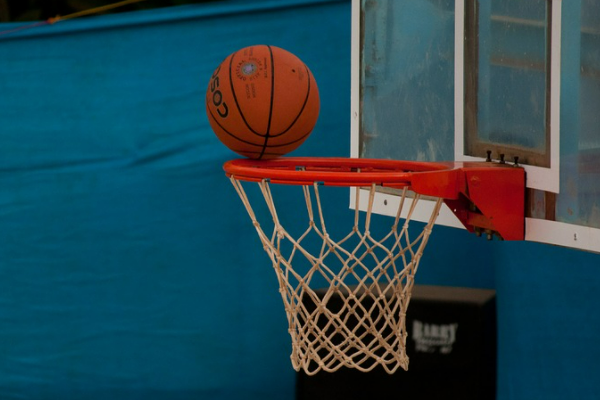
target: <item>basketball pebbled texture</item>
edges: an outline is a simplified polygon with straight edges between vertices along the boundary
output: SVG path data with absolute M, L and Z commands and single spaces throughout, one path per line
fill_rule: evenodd
M 206 92 L 206 111 L 212 128 L 220 140 L 233 151 L 243 156 L 255 159 L 266 159 L 278 157 L 294 150 L 304 142 L 313 130 L 318 118 L 320 105 L 318 89 L 315 79 L 307 66 L 292 53 L 277 47 L 265 45 L 256 45 L 244 48 L 228 56 L 213 73 Z

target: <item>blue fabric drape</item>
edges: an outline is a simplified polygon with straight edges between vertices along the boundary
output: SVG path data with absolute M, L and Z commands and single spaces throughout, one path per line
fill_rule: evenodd
M 346 1 L 258 1 L 250 2 L 224 2 L 111 15 L 67 21 L 0 37 L 0 399 L 242 399 L 293 398 L 294 374 L 289 362 L 290 342 L 276 279 L 244 210 L 220 165 L 236 155 L 223 146 L 211 131 L 204 110 L 204 94 L 213 69 L 230 53 L 249 44 L 266 43 L 288 49 L 309 64 L 322 89 L 322 114 L 314 135 L 296 154 L 345 155 L 349 154 L 349 126 L 350 4 Z M 1 30 L 19 25 L 3 24 Z

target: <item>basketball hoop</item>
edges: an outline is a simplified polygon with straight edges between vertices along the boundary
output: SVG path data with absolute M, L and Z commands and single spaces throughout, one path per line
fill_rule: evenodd
M 333 372 L 344 366 L 366 372 L 380 366 L 388 373 L 394 373 L 399 368 L 407 369 L 405 317 L 410 300 L 416 271 L 442 204 L 446 202 L 469 230 L 496 229 L 501 213 L 512 223 L 523 224 L 524 171 L 519 168 L 511 168 L 488 163 L 472 165 L 366 159 L 326 158 L 281 158 L 265 161 L 243 159 L 226 162 L 224 168 L 246 209 L 277 274 L 292 339 L 291 365 L 298 371 L 302 368 L 309 376 L 321 371 Z M 369 191 L 365 214 L 360 213 L 360 190 L 356 190 L 354 220 L 349 232 L 334 239 L 326 227 L 325 192 L 332 187 L 357 187 Z M 294 234 L 284 228 L 281 213 L 299 214 L 299 209 L 282 210 L 277 207 L 272 185 L 300 185 L 304 201 L 307 226 Z M 376 189 L 382 186 L 400 189 L 400 201 L 390 230 L 378 239 L 371 234 L 371 225 Z M 434 197 L 434 206 L 428 220 L 417 234 L 409 225 L 414 212 L 423 195 Z M 258 186 L 270 215 L 259 223 L 258 214 L 252 206 L 244 182 L 255 182 Z M 509 194 L 507 199 L 497 201 L 498 192 L 515 187 L 518 193 Z M 514 232 L 503 229 L 503 234 L 518 240 L 518 226 Z M 484 214 L 471 198 L 474 193 L 477 201 L 492 214 Z M 341 307 L 330 305 L 332 297 L 342 301 Z M 261 223 L 273 224 L 265 229 Z

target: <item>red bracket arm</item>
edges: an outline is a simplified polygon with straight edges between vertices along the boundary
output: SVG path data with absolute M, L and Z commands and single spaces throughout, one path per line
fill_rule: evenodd
M 419 173 L 412 176 L 411 188 L 418 194 L 442 197 L 444 201 L 465 227 L 469 231 L 478 233 L 485 232 L 489 235 L 496 233 L 504 240 L 524 240 L 525 184 L 525 172 L 523 168 L 505 164 L 489 163 L 454 163 L 452 169 Z

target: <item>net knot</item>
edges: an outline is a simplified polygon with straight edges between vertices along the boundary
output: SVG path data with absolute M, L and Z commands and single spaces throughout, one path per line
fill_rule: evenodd
M 277 235 L 278 239 L 283 239 L 285 236 L 285 231 L 282 226 L 279 226 L 277 230 Z

